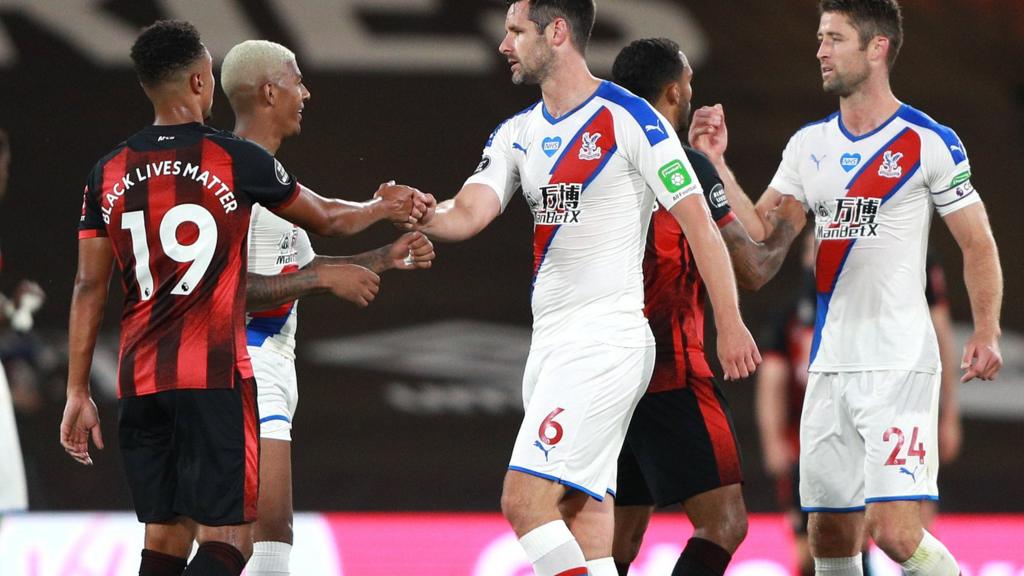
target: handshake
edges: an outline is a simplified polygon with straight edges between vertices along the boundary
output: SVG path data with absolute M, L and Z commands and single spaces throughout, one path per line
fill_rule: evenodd
M 408 231 L 416 230 L 430 222 L 434 215 L 437 203 L 433 195 L 424 193 L 417 189 L 408 186 L 396 184 L 393 180 L 380 185 L 374 195 L 375 199 L 379 199 L 387 213 L 387 217 L 397 228 Z

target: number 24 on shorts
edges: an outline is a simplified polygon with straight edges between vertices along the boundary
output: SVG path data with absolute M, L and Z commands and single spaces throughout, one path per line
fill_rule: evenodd
M 907 458 L 919 457 L 919 464 L 924 464 L 926 453 L 923 442 L 918 442 L 919 427 L 914 427 L 911 436 L 910 445 L 906 453 L 906 458 L 899 457 L 901 451 L 905 442 L 905 436 L 902 429 L 895 427 L 891 427 L 886 430 L 883 435 L 883 441 L 888 443 L 894 440 L 896 444 L 885 463 L 886 466 L 900 466 L 905 465 Z

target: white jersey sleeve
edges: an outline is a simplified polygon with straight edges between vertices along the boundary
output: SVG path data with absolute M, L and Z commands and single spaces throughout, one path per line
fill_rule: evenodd
M 782 154 L 782 160 L 769 186 L 784 195 L 792 196 L 806 206 L 808 206 L 807 200 L 799 170 L 799 161 L 805 130 L 801 130 L 792 136 Z
M 930 192 L 931 201 L 940 215 L 945 216 L 982 200 L 970 182 L 971 174 L 970 164 L 963 146 L 956 134 L 950 129 L 936 123 L 930 132 L 923 132 L 922 151 L 922 168 L 926 185 Z
M 491 188 L 499 197 L 502 213 L 520 186 L 520 178 L 519 167 L 516 161 L 514 133 L 519 125 L 518 120 L 533 107 L 497 125 L 489 137 L 484 148 L 482 158 L 473 175 L 466 180 L 465 184 L 482 184 Z
M 650 105 L 645 114 L 639 114 L 636 121 L 622 123 L 622 146 L 624 155 L 635 167 L 659 201 L 666 209 L 670 209 L 685 197 L 694 194 L 703 194 L 703 190 L 677 135 L 670 129 L 665 128 L 671 125 Z M 649 115 L 650 121 L 643 120 Z
M 299 268 L 303 268 L 311 263 L 316 258 L 316 254 L 311 245 L 311 242 L 307 233 L 304 229 L 296 228 L 297 232 L 295 244 L 296 258 L 296 262 Z

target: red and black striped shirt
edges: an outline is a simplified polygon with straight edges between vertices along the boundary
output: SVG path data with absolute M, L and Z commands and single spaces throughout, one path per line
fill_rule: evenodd
M 118 385 L 121 398 L 180 389 L 233 388 L 236 377 L 252 377 L 244 327 L 248 225 L 252 203 L 281 208 L 299 193 L 295 180 L 267 151 L 232 134 L 194 123 L 174 126 L 149 126 L 127 140 L 98 162 L 89 177 L 84 194 L 79 239 L 109 236 L 120 271 L 125 295 L 121 331 Z
M 686 387 L 690 377 L 708 378 L 713 375 L 704 354 L 704 316 L 705 288 L 689 244 L 678 223 L 670 212 L 660 209 L 654 213 L 649 230 L 643 266 L 645 287 L 645 312 L 656 341 L 656 354 L 655 367 L 647 393 L 659 392 Z M 736 218 L 725 197 L 724 186 L 713 165 L 702 153 L 683 146 L 703 189 L 712 217 L 721 228 Z

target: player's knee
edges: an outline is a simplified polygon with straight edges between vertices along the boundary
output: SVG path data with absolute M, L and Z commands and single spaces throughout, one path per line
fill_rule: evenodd
M 721 530 L 721 541 L 719 545 L 731 554 L 735 553 L 748 534 L 749 526 L 747 516 L 744 512 L 743 514 L 728 515 L 723 523 Z
M 871 535 L 877 546 L 896 562 L 903 562 L 912 556 L 920 544 L 922 536 L 920 528 L 912 526 L 902 526 L 891 524 L 878 523 L 870 527 Z
M 714 523 L 699 527 L 694 531 L 694 536 L 714 543 L 731 554 L 737 550 L 747 535 L 749 526 L 746 514 L 733 514 L 723 513 Z
M 504 516 L 513 527 L 520 525 L 523 522 L 525 509 L 525 502 L 520 493 L 516 490 L 506 485 L 501 496 L 501 509 Z
M 643 540 L 645 530 L 641 527 L 631 530 L 616 530 L 613 545 L 613 557 L 615 562 L 621 564 L 630 564 L 635 561 L 639 553 Z
M 816 519 L 812 517 L 809 528 L 809 537 L 811 550 L 814 557 L 847 557 L 852 556 L 860 552 L 861 535 L 858 531 L 863 529 L 862 524 L 846 522 L 829 514 L 824 514 Z

